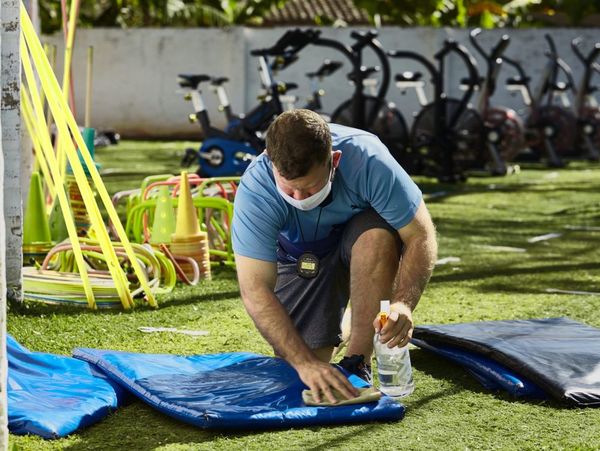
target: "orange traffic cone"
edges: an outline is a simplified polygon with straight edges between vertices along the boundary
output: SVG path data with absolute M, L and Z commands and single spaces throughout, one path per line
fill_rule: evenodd
M 175 233 L 172 235 L 170 249 L 173 254 L 189 257 L 196 261 L 199 267 L 201 278 L 211 279 L 210 258 L 207 233 L 200 230 L 196 210 L 194 206 L 187 172 L 185 170 L 181 175 L 178 206 Z M 191 265 L 182 264 L 182 268 L 187 273 L 192 271 Z

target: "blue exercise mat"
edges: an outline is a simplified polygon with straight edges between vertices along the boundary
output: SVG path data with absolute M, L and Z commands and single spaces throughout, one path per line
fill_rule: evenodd
M 470 323 L 426 326 L 417 326 L 413 335 L 415 339 L 422 341 L 437 349 L 444 349 L 449 346 L 451 350 L 459 349 L 463 354 L 454 357 L 446 351 L 446 356 L 464 365 L 466 357 L 471 361 L 470 367 L 479 367 L 477 374 L 485 379 L 496 371 L 490 367 L 482 371 L 481 366 L 486 364 L 482 358 L 488 359 L 511 371 L 513 375 L 524 383 L 529 382 L 543 390 L 551 397 L 568 404 L 580 407 L 600 407 L 600 329 L 589 326 L 567 318 L 550 318 L 544 319 L 500 321 L 483 321 Z
M 507 391 L 511 396 L 536 399 L 542 399 L 547 398 L 547 394 L 535 384 L 502 365 L 490 359 L 472 352 L 467 351 L 451 346 L 438 345 L 434 346 L 422 340 L 412 338 L 411 342 L 421 348 L 429 351 L 455 362 L 466 368 L 473 377 L 485 388 L 492 391 Z
M 299 378 L 296 371 L 284 360 L 247 353 L 183 356 L 155 354 L 142 354 L 90 349 L 76 349 L 73 356 L 96 365 L 112 378 L 151 406 L 170 416 L 202 428 L 231 429 L 265 429 L 378 421 L 398 421 L 404 416 L 404 406 L 385 396 L 377 402 L 336 407 L 308 407 L 303 403 L 301 393 L 306 387 Z M 358 388 L 368 385 L 356 376 L 349 376 L 350 381 Z
M 8 426 L 11 433 L 18 434 L 34 434 L 46 438 L 56 438 L 65 436 L 80 428 L 90 425 L 99 421 L 120 405 L 124 398 L 126 392 L 88 363 L 70 357 L 29 351 L 8 334 L 7 339 L 8 373 Z

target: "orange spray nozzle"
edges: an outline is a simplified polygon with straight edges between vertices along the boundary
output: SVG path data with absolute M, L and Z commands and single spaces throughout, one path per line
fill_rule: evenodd
M 386 324 L 388 319 L 388 315 L 387 312 L 380 312 L 379 315 L 379 321 L 380 329 L 382 329 L 385 325 Z

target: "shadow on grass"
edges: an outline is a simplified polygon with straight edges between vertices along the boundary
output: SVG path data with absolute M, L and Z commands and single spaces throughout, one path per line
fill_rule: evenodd
M 454 385 L 454 388 L 438 392 L 418 400 L 410 404 L 410 409 L 415 409 L 420 408 L 433 400 L 458 393 L 464 391 L 486 395 L 508 402 L 512 403 L 532 405 L 542 405 L 558 409 L 572 409 L 572 407 L 561 404 L 557 401 L 552 399 L 537 399 L 519 398 L 511 396 L 508 392 L 500 391 L 491 392 L 483 387 L 460 365 L 426 350 L 418 348 L 411 350 L 411 357 L 412 365 L 417 369 L 427 374 L 437 380 L 444 380 Z
M 196 446 L 203 445 L 203 449 L 207 447 L 227 446 L 227 442 L 247 437 L 251 440 L 258 439 L 264 434 L 285 433 L 287 429 L 249 430 L 233 430 L 221 431 L 205 430 L 176 420 L 153 409 L 139 401 L 119 410 L 101 422 L 82 431 L 77 442 L 62 449 L 72 451 L 83 451 L 117 449 L 143 451 L 147 451 L 168 445 L 180 445 L 193 450 Z M 352 431 L 342 435 L 336 435 L 335 439 L 315 445 L 314 438 L 309 442 L 303 444 L 302 448 L 313 450 L 326 449 L 346 443 L 357 433 L 356 427 L 360 428 L 360 433 L 369 433 L 380 423 L 366 423 L 362 425 L 353 425 Z M 337 425 L 325 425 L 321 427 L 309 427 L 305 428 L 314 431 L 338 427 Z
M 433 275 L 430 282 L 432 284 L 448 282 L 456 282 L 472 280 L 479 280 L 488 277 L 496 277 L 503 276 L 507 277 L 514 276 L 520 276 L 530 274 L 545 274 L 559 272 L 569 272 L 581 270 L 600 270 L 600 262 L 596 263 L 585 263 L 545 265 L 541 265 L 526 267 L 510 267 L 500 268 L 491 266 L 486 268 L 475 271 L 466 271 L 458 273 L 452 273 L 437 275 Z
M 83 307 L 74 307 L 59 305 L 48 305 L 31 301 L 20 302 L 10 301 L 10 312 L 23 316 L 58 315 L 67 316 L 72 315 L 76 316 L 89 314 L 94 315 L 100 312 L 107 315 L 120 315 L 127 312 L 120 308 L 93 310 Z M 216 301 L 230 299 L 239 297 L 239 290 L 221 291 L 216 290 L 213 292 L 200 294 L 191 292 L 176 295 L 159 302 L 159 310 L 163 310 L 174 307 L 205 302 Z M 131 312 L 135 312 L 154 311 L 155 309 L 145 304 L 141 305 L 137 305 Z
M 600 283 L 589 280 L 586 281 L 566 278 L 555 278 L 550 282 L 546 280 L 540 281 L 534 281 L 528 280 L 526 284 L 515 281 L 511 283 L 493 283 L 483 284 L 477 287 L 478 291 L 484 293 L 504 293 L 527 294 L 542 294 L 556 296 L 574 295 L 567 293 L 554 293 L 545 291 L 549 289 L 567 290 L 574 290 L 583 292 L 598 293 L 600 290 Z M 582 293 L 579 297 L 584 298 L 587 296 L 594 296 L 594 294 L 586 295 Z
M 154 450 L 158 447 L 173 444 L 199 444 L 211 441 L 219 437 L 218 433 L 206 431 L 175 420 L 152 409 L 139 401 L 135 401 L 134 403 L 120 409 L 101 422 L 80 432 L 77 443 L 64 447 L 65 450 L 76 451 L 104 450 L 113 449 L 144 451 Z
M 306 442 L 301 444 L 294 444 L 300 449 L 304 449 L 308 451 L 328 450 L 334 448 L 347 448 L 356 435 L 365 435 L 374 432 L 374 429 L 377 428 L 380 423 L 368 423 L 361 426 L 359 425 L 351 425 L 355 426 L 349 431 L 343 434 L 339 434 L 333 439 L 325 441 L 316 445 L 314 443 L 314 438 L 311 438 L 310 442 Z M 356 430 L 356 426 L 359 426 L 359 431 Z M 320 428 L 316 431 L 323 429 L 324 428 Z

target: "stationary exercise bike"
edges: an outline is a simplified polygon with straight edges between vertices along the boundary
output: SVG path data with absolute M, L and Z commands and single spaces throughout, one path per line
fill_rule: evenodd
M 481 32 L 481 28 L 471 30 L 469 37 L 473 46 L 486 62 L 486 76 L 481 78 L 478 85 L 479 95 L 477 109 L 484 121 L 485 131 L 485 140 L 487 151 L 485 165 L 493 175 L 504 175 L 508 172 L 506 163 L 512 161 L 525 147 L 524 126 L 516 111 L 507 107 L 490 105 L 490 100 L 496 89 L 499 72 L 503 61 L 502 56 L 510 41 L 509 35 L 503 35 L 490 52 L 486 53 L 477 40 Z
M 577 88 L 575 101 L 573 106 L 578 125 L 577 147 L 580 153 L 591 161 L 600 161 L 600 108 L 594 94 L 599 89 L 592 82 L 594 72 L 600 73 L 600 64 L 596 61 L 600 55 L 600 43 L 596 43 L 587 56 L 580 51 L 581 38 L 577 38 L 572 41 L 571 45 L 575 54 L 584 66 L 584 72 Z
M 569 109 L 567 92 L 572 89 L 573 84 L 568 66 L 558 55 L 553 41 L 550 35 L 546 34 L 545 38 L 548 43 L 549 50 L 546 54 L 548 61 L 536 90 L 532 91 L 530 85 L 530 79 L 526 74 L 521 64 L 515 60 L 504 56 L 503 61 L 516 69 L 518 76 L 509 78 L 506 85 L 509 90 L 520 90 L 524 102 L 529 108 L 529 113 L 525 123 L 525 134 L 530 153 L 521 155 L 522 159 L 538 161 L 545 157 L 548 167 L 562 167 L 566 165 L 565 158 L 576 156 L 575 135 L 577 131 L 577 125 L 576 118 Z M 561 72 L 566 76 L 566 81 L 558 80 Z M 557 98 L 561 100 L 562 105 L 555 102 Z
M 189 119 L 200 124 L 203 132 L 204 140 L 199 150 L 187 149 L 182 164 L 188 165 L 197 160 L 200 166 L 198 173 L 203 176 L 210 177 L 233 175 L 241 175 L 249 164 L 264 148 L 264 140 L 262 134 L 274 118 L 283 111 L 280 97 L 293 87 L 275 81 L 271 72 L 270 57 L 282 57 L 292 61 L 292 56 L 309 42 L 299 40 L 293 30 L 285 33 L 274 46 L 264 49 L 251 50 L 251 55 L 258 57 L 261 82 L 265 91 L 256 107 L 244 116 L 237 116 L 232 113 L 224 89 L 216 89 L 222 104 L 228 106 L 223 108 L 229 120 L 225 130 L 217 129 L 211 125 L 202 95 L 201 84 L 210 81 L 218 88 L 227 80 L 223 78 L 216 80 L 207 75 L 179 75 L 179 84 L 186 92 L 186 99 L 192 100 L 195 112 Z
M 401 114 L 392 103 L 388 102 L 385 98 L 390 79 L 390 67 L 384 49 L 376 38 L 378 33 L 374 31 L 359 32 L 355 31 L 351 32 L 351 37 L 356 41 L 352 46 L 348 46 L 334 39 L 322 37 L 319 31 L 308 29 L 303 32 L 311 36 L 311 43 L 316 46 L 332 48 L 343 54 L 350 62 L 352 70 L 347 76 L 355 88 L 352 97 L 341 103 L 334 111 L 331 116 L 331 122 L 371 131 L 379 137 L 395 158 L 399 159 L 406 145 L 408 136 L 407 127 Z M 382 80 L 375 95 L 367 94 L 365 90 L 369 84 L 369 77 L 379 71 L 379 67 L 366 67 L 362 65 L 363 53 L 368 47 L 373 51 L 381 63 Z
M 211 81 L 211 76 L 204 74 L 179 74 L 178 79 L 179 86 L 184 90 L 186 100 L 191 99 L 195 113 L 190 116 L 190 121 L 199 123 L 201 127 L 204 138 L 199 150 L 187 148 L 182 162 L 182 166 L 188 166 L 197 161 L 199 165 L 198 174 L 204 177 L 215 177 L 233 175 L 241 175 L 251 161 L 259 152 L 253 145 L 251 137 L 241 137 L 242 130 L 238 130 L 234 133 L 226 132 L 212 126 L 208 114 L 202 94 L 202 84 Z
M 436 177 L 442 182 L 466 181 L 466 171 L 478 167 L 484 159 L 484 124 L 478 112 L 469 106 L 469 102 L 479 81 L 479 76 L 475 67 L 475 63 L 466 48 L 450 40 L 446 40 L 442 48 L 434 57 L 437 62 L 437 67 L 417 52 L 398 50 L 388 52 L 389 57 L 415 60 L 426 68 L 434 87 L 434 98 L 432 102 L 425 105 L 416 116 L 411 129 L 409 146 L 402 158 L 411 162 L 420 174 Z M 453 53 L 463 61 L 467 69 L 466 89 L 460 99 L 449 98 L 445 91 L 445 61 Z M 410 74 L 404 73 L 395 77 L 398 82 L 415 82 L 421 80 L 422 74 L 417 71 Z
M 330 39 L 321 38 L 314 44 L 331 47 L 343 52 L 352 64 L 352 70 L 347 77 L 354 87 L 354 91 L 352 97 L 341 103 L 332 114 L 332 122 L 363 129 L 370 131 L 379 137 L 389 150 L 393 157 L 400 162 L 403 154 L 408 144 L 408 128 L 403 116 L 393 103 L 388 101 L 386 97 L 390 82 L 391 74 L 390 64 L 385 51 L 377 38 L 379 32 L 372 30 L 361 32 L 351 32 L 351 36 L 355 41 L 353 46 L 343 48 Z M 363 53 L 367 48 L 371 49 L 379 61 L 380 66 L 368 67 L 363 66 Z M 381 70 L 381 80 L 377 87 L 372 76 Z

